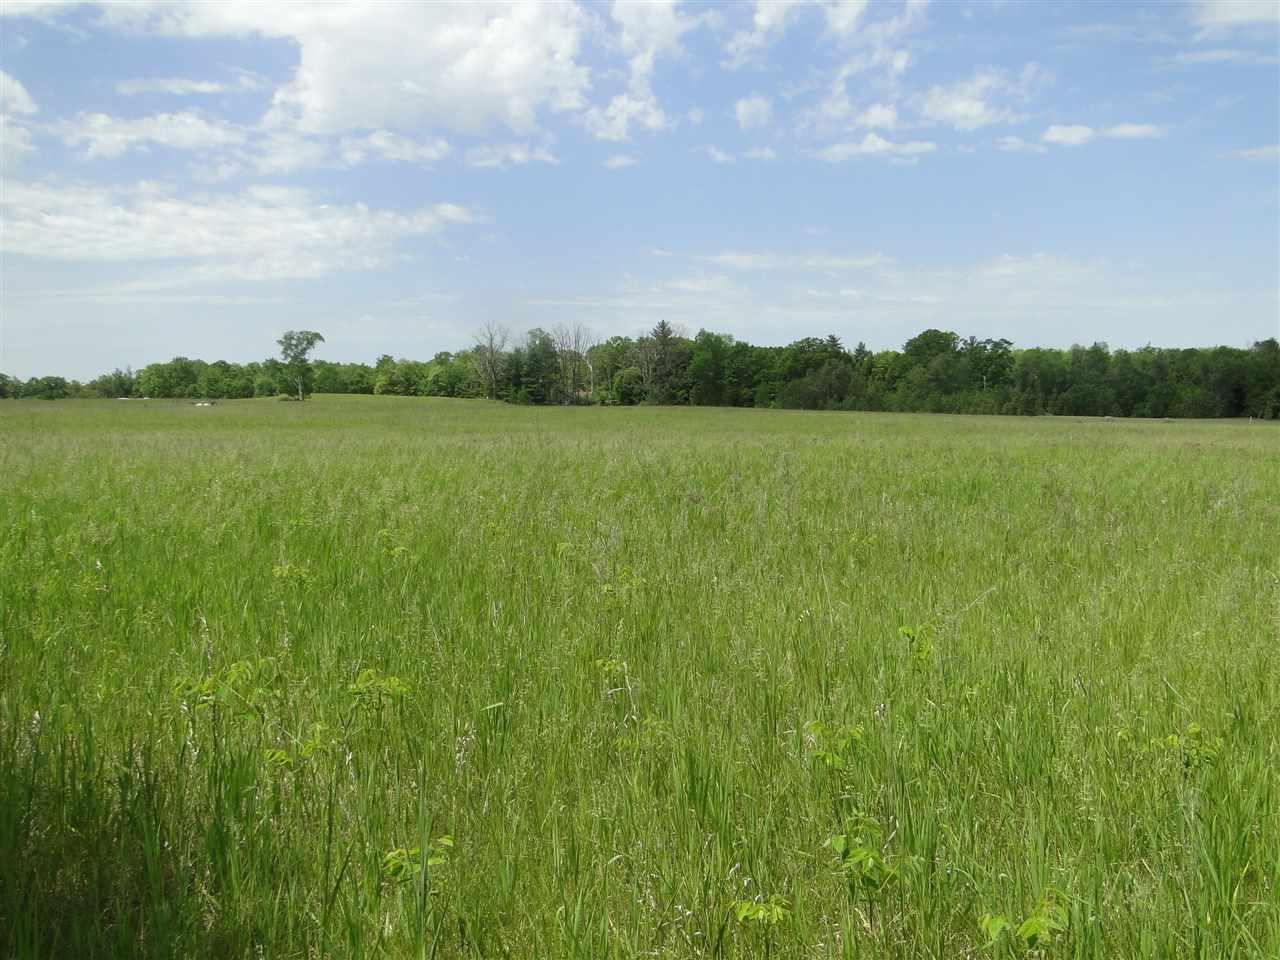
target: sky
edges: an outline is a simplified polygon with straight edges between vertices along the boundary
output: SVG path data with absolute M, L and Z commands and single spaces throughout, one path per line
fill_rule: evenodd
M 275 2 L 60 4 L 6 0 L 0 6 L 0 372 L 81 377 L 180 356 L 245 361 L 272 355 L 284 329 L 322 331 L 321 359 L 371 361 L 382 353 L 418 359 L 470 346 L 486 321 L 513 331 L 580 323 L 598 336 L 637 335 L 664 318 L 691 336 L 703 327 L 763 345 L 828 334 L 888 350 L 929 326 L 1040 347 L 1105 341 L 1113 347 L 1243 345 L 1280 334 L 1280 1 L 1243 0 L 1143 3 L 964 2 L 550 3 Z

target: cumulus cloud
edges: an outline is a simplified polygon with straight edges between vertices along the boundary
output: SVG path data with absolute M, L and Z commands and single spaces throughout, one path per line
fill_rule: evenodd
M 247 92 L 259 89 L 263 86 L 261 79 L 249 73 L 242 71 L 234 82 L 226 82 L 177 77 L 145 78 L 133 78 L 116 83 L 116 92 L 124 96 L 133 96 L 147 94 L 163 94 L 175 96 L 204 95 Z
M 258 35 L 295 41 L 299 63 L 291 80 L 276 92 L 268 121 L 310 133 L 338 134 L 371 129 L 407 130 L 434 126 L 478 135 L 497 126 L 521 132 L 537 128 L 541 113 L 582 109 L 590 71 L 578 61 L 588 17 L 578 5 L 565 3 L 477 2 L 464 4 L 360 3 L 353 0 L 257 0 L 253 2 L 172 4 L 159 2 L 107 5 L 101 15 L 105 24 L 121 29 L 190 37 Z
M 936 125 L 949 126 L 960 131 L 970 131 L 994 124 L 1014 122 L 1021 118 L 1009 101 L 1024 102 L 1047 80 L 1047 72 L 1036 63 L 1028 63 L 1017 76 L 998 69 L 979 70 L 972 78 L 947 86 L 936 85 L 928 89 L 919 100 L 919 111 L 925 121 Z
M 35 102 L 21 83 L 6 72 L 0 70 L 0 114 L 14 114 L 26 116 L 32 115 L 38 112 Z
M 44 20 L 51 19 L 62 13 L 66 12 L 70 5 L 66 0 L 6 0 L 0 7 L 0 18 L 11 17 L 9 18 L 28 17 Z
M 1210 31 L 1252 26 L 1280 26 L 1280 5 L 1270 0 L 1199 0 L 1195 7 L 1193 18 L 1197 25 L 1206 30 Z
M 846 41 L 856 36 L 864 27 L 864 14 L 869 6 L 868 0 L 774 0 L 756 0 L 749 28 L 733 32 L 726 46 L 727 57 L 723 65 L 732 68 L 738 68 L 753 60 L 779 40 L 805 7 L 819 8 L 825 20 L 828 35 L 838 41 Z M 908 0 L 907 7 L 922 8 L 925 0 Z
M 605 167 L 609 169 L 621 169 L 635 165 L 638 161 L 634 156 L 623 154 L 614 154 L 607 158 L 604 162 Z
M 810 0 L 756 0 L 750 29 L 733 33 L 725 49 L 728 55 L 725 65 L 732 68 L 740 67 L 780 38 L 795 14 L 808 4 Z
M 713 145 L 709 145 L 705 149 L 708 158 L 717 164 L 731 164 L 735 162 L 735 157 L 731 154 Z
M 182 269 L 155 281 L 159 284 L 231 279 L 254 280 L 316 277 L 343 270 L 372 269 L 388 265 L 400 240 L 435 233 L 449 226 L 472 223 L 477 217 L 465 207 L 445 202 L 404 212 L 371 209 L 362 204 L 336 205 L 316 202 L 305 190 L 257 185 L 235 195 L 176 195 L 165 187 L 144 183 L 127 189 L 85 185 L 67 186 L 7 181 L 0 202 L 6 226 L 0 237 L 0 251 L 48 260 L 78 262 L 168 261 Z
M 1103 136 L 1118 139 L 1152 139 L 1162 137 L 1164 130 L 1160 127 L 1152 124 L 1122 123 L 1106 128 L 1103 132 Z
M 0 71 L 0 164 L 5 168 L 17 167 L 35 149 L 30 131 L 15 121 L 17 117 L 30 117 L 38 112 L 38 108 L 28 92 L 20 82 L 4 71 Z
M 361 138 L 345 138 L 341 144 L 341 156 L 344 163 L 354 166 L 363 162 L 370 156 L 397 162 L 431 164 L 449 155 L 453 149 L 447 141 L 439 137 L 423 143 L 385 130 L 380 130 Z
M 1230 158 L 1255 161 L 1280 161 L 1280 145 L 1268 145 L 1251 148 L 1246 148 L 1228 152 L 1226 156 Z
M 829 32 L 839 37 L 848 37 L 858 29 L 868 5 L 869 0 L 840 0 L 826 5 L 826 19 Z
M 1046 143 L 1061 145 L 1076 146 L 1090 142 L 1095 136 L 1095 130 L 1089 126 L 1081 125 L 1051 125 L 1044 133 L 1041 139 Z
M 771 161 L 777 159 L 777 154 L 772 148 L 766 147 L 761 148 L 754 148 L 746 150 L 743 155 L 746 159 L 767 161 Z
M 331 163 L 330 151 L 325 143 L 293 133 L 274 133 L 257 141 L 246 155 L 246 159 L 257 172 L 264 174 L 287 174 L 303 169 Z
M 637 95 L 623 93 L 614 97 L 605 108 L 593 107 L 586 114 L 586 126 L 598 139 L 620 143 L 629 139 L 632 123 L 647 131 L 660 131 L 668 125 L 668 119 L 654 97 L 648 93 Z
M 610 13 L 619 30 L 619 44 L 627 59 L 629 76 L 627 90 L 614 96 L 605 107 L 591 107 L 586 114 L 586 126 L 599 139 L 617 142 L 629 139 L 632 123 L 651 132 L 666 129 L 671 123 L 652 91 L 652 79 L 656 64 L 661 57 L 678 55 L 681 51 L 681 37 L 702 22 L 699 18 L 684 16 L 674 0 L 640 3 L 616 1 Z
M 875 103 L 869 106 L 858 115 L 855 120 L 855 126 L 873 129 L 892 129 L 897 125 L 898 115 L 896 105 Z
M 13 123 L 9 117 L 0 113 L 0 167 L 10 169 L 19 165 L 35 148 L 29 131 Z
M 769 125 L 773 117 L 773 109 L 771 101 L 767 97 L 757 94 L 749 97 L 738 99 L 735 105 L 735 114 L 739 128 L 745 131 L 761 128 Z
M 135 149 L 144 149 L 152 145 L 178 150 L 199 151 L 241 144 L 246 139 L 242 131 L 221 122 L 209 121 L 193 112 L 159 114 L 133 119 L 116 118 L 100 113 L 82 113 L 58 126 L 63 141 L 72 146 L 84 146 L 89 158 L 112 158 Z
M 1084 125 L 1075 124 L 1067 125 L 1050 125 L 1040 139 L 1045 143 L 1066 146 L 1078 146 L 1086 144 L 1097 138 L 1122 139 L 1151 139 L 1163 136 L 1164 129 L 1156 125 L 1133 123 L 1123 123 L 1099 129 Z
M 526 143 L 510 143 L 484 145 L 473 147 L 466 152 L 466 161 L 469 166 L 485 168 L 501 168 L 524 165 L 535 162 L 557 165 L 558 160 L 547 148 Z
M 620 29 L 620 42 L 623 52 L 627 56 L 633 84 L 638 81 L 647 84 L 651 78 L 659 57 L 678 55 L 681 51 L 681 40 L 684 35 L 699 25 L 701 19 L 683 15 L 676 0 L 651 0 L 642 4 L 616 0 L 610 14 Z
M 1041 144 L 1026 141 L 1016 136 L 1004 136 L 995 141 L 995 149 L 1006 152 L 1045 153 L 1048 149 Z
M 819 150 L 814 153 L 817 158 L 829 163 L 838 163 L 865 156 L 914 161 L 918 156 L 934 152 L 937 148 L 936 144 L 930 141 L 892 142 L 874 133 L 868 133 L 861 141 L 836 143 Z
M 864 19 L 857 30 L 841 38 L 840 48 L 850 51 L 827 83 L 827 93 L 817 105 L 803 116 L 801 125 L 826 133 L 849 129 L 890 129 L 897 121 L 897 107 L 892 101 L 900 96 L 901 79 L 912 62 L 911 52 L 905 47 L 905 37 L 922 24 L 927 0 L 907 0 L 895 15 L 875 20 Z M 875 90 L 874 99 L 865 96 L 868 89 Z
M 1268 65 L 1277 64 L 1276 54 L 1263 54 L 1252 50 L 1233 48 L 1214 48 L 1209 49 L 1179 52 L 1174 58 L 1177 63 L 1190 65 L 1203 64 Z
M 701 258 L 709 262 L 731 269 L 755 271 L 834 271 L 859 270 L 886 265 L 892 261 L 881 254 L 859 255 L 795 254 L 766 251 L 747 252 L 743 251 L 727 251 Z

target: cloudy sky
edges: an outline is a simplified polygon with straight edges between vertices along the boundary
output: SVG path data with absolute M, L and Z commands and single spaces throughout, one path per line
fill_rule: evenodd
M 1280 6 L 1273 0 L 1136 3 L 821 2 L 560 4 L 271 2 L 70 5 L 5 0 L 0 9 L 0 370 L 23 377 L 51 373 L 80 377 L 179 355 L 247 361 L 269 355 L 284 328 L 322 330 L 328 359 L 371 360 L 382 352 L 417 358 L 468 346 L 478 325 L 493 319 L 515 330 L 579 321 L 601 336 L 637 333 L 664 317 L 692 334 L 702 326 L 764 344 L 829 332 L 886 349 L 930 325 L 1032 345 L 1241 345 L 1280 333 Z

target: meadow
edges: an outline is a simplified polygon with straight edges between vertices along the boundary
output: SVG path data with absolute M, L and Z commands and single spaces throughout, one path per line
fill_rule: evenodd
M 14 401 L 0 404 L 0 957 L 579 957 L 852 957 L 1273 958 L 1280 950 L 1280 427 L 1266 423 L 1121 421 L 659 408 L 519 408 L 481 401 L 319 396 L 305 403 L 245 400 L 204 408 L 171 401 Z

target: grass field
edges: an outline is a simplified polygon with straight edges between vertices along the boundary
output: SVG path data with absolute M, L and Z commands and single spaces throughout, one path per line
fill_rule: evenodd
M 1280 943 L 1280 430 L 1270 425 L 792 413 L 709 409 L 521 409 L 475 401 L 319 397 L 305 404 L 241 400 L 206 409 L 165 402 L 3 402 L 0 419 L 0 957 L 1278 957 Z

